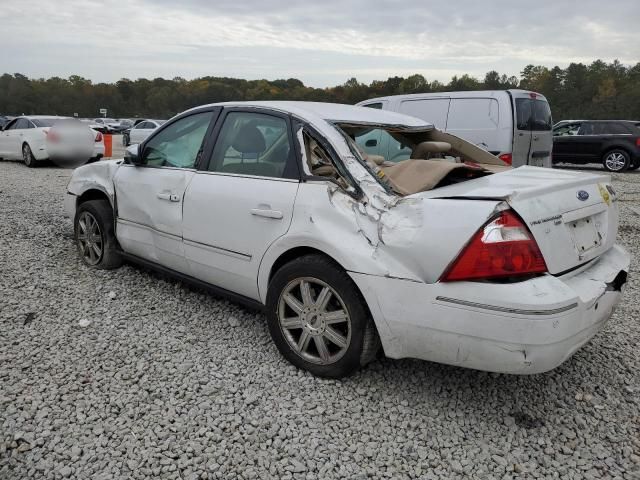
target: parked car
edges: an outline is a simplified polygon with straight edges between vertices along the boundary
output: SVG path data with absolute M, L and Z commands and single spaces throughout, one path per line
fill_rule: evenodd
M 124 129 L 118 121 L 112 118 L 96 118 L 92 121 L 96 124 L 103 126 L 107 130 L 103 133 L 115 134 L 119 133 Z
M 166 122 L 166 120 L 155 120 L 147 119 L 139 122 L 129 130 L 123 133 L 123 145 L 128 146 L 134 144 L 138 144 L 145 140 L 153 131 Z
M 397 112 L 417 117 L 434 124 L 436 128 L 456 135 L 488 151 L 515 167 L 525 165 L 551 167 L 552 135 L 552 120 L 550 108 L 545 97 L 539 93 L 521 90 L 505 90 L 507 91 L 448 92 L 402 95 L 377 98 L 361 102 L 357 105 Z M 378 140 L 372 138 L 367 152 L 382 153 L 389 158 L 399 160 L 407 159 L 411 150 L 392 140 L 378 144 Z
M 59 160 L 78 159 L 87 161 L 99 154 L 99 148 L 95 144 L 102 141 L 102 135 L 70 117 L 48 116 L 24 116 L 16 118 L 7 124 L 0 134 L 0 158 L 11 160 L 22 159 L 28 167 L 36 167 L 40 161 L 48 159 Z
M 340 378 L 374 358 L 380 344 L 389 358 L 411 357 L 496 372 L 533 373 L 550 370 L 567 359 L 603 327 L 620 300 L 630 261 L 628 253 L 615 243 L 618 224 L 617 198 L 608 176 L 533 167 L 510 168 L 491 154 L 420 119 L 391 112 L 344 105 L 300 102 L 239 102 L 204 106 L 186 111 L 161 126 L 139 145 L 129 146 L 125 160 L 109 160 L 75 169 L 67 189 L 65 208 L 73 222 L 78 254 L 90 268 L 116 269 L 127 258 L 266 311 L 269 331 L 280 352 L 293 364 L 321 376 Z M 397 163 L 365 153 L 358 147 L 358 139 L 374 130 L 389 134 L 412 149 L 411 159 Z
M 573 120 L 558 122 L 553 128 L 553 163 L 571 163 L 578 164 L 601 163 L 607 171 L 620 172 L 630 169 L 636 169 L 640 167 L 640 121 L 612 120 Z

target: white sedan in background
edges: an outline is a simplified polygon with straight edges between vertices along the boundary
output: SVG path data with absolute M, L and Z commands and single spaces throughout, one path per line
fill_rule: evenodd
M 39 161 L 50 159 L 55 160 L 72 160 L 87 161 L 98 158 L 104 155 L 104 148 L 102 134 L 95 131 L 71 117 L 49 116 L 20 116 L 8 123 L 0 133 L 0 158 L 11 160 L 17 160 L 22 159 L 28 167 L 36 167 Z
M 136 124 L 123 139 L 124 146 L 127 146 L 141 143 L 155 131 L 159 127 L 164 124 L 167 120 L 153 120 L 147 119 Z
M 76 246 L 84 263 L 95 268 L 116 268 L 127 258 L 265 310 L 272 339 L 284 357 L 297 366 L 326 377 L 343 377 L 374 358 L 380 346 L 389 358 L 411 357 L 485 370 L 521 374 L 542 372 L 557 367 L 603 328 L 621 298 L 630 262 L 629 254 L 615 242 L 618 226 L 617 198 L 609 176 L 532 167 L 510 168 L 495 156 L 424 121 L 396 113 L 353 106 L 299 102 L 256 102 L 207 105 L 184 112 L 161 127 L 139 146 L 128 147 L 126 160 L 112 160 L 76 168 L 67 189 L 65 207 L 74 222 Z M 411 149 L 410 159 L 396 162 L 363 152 L 371 131 Z

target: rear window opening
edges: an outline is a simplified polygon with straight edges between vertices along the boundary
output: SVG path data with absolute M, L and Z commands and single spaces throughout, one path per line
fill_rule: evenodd
M 552 117 L 549 105 L 547 100 L 526 98 L 516 98 L 515 101 L 517 121 L 517 130 L 548 131 L 552 130 Z
M 387 190 L 401 196 L 409 195 L 485 176 L 508 168 L 502 161 L 485 151 L 456 137 L 437 130 L 419 131 L 408 131 L 395 127 L 375 127 L 359 125 L 337 125 L 346 137 L 354 154 L 360 158 L 363 163 Z

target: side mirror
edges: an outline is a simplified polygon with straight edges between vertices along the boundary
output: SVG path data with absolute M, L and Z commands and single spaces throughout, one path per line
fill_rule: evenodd
M 124 157 L 125 162 L 130 164 L 137 165 L 142 165 L 141 159 L 139 155 L 139 144 L 135 144 L 128 147 L 127 146 Z

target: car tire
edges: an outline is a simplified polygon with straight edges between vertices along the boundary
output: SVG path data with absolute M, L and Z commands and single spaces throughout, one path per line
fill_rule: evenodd
M 602 162 L 604 167 L 607 171 L 614 172 L 623 172 L 629 168 L 631 164 L 630 155 L 625 150 L 617 149 L 613 149 L 608 151 L 603 155 Z
M 33 155 L 30 146 L 25 142 L 22 146 L 22 150 L 23 160 L 24 164 L 29 168 L 35 168 L 38 166 L 38 162 Z
M 274 275 L 270 283 L 267 298 L 267 315 L 270 334 L 279 351 L 286 359 L 299 368 L 306 370 L 317 376 L 331 378 L 345 377 L 375 358 L 380 346 L 380 340 L 364 299 L 353 281 L 341 267 L 327 257 L 313 254 L 301 257 L 282 266 Z
M 101 269 L 115 269 L 122 265 L 122 258 L 114 232 L 114 225 L 113 210 L 107 200 L 91 200 L 81 203 L 77 210 L 74 221 L 74 237 L 79 254 L 83 262 L 89 267 Z

